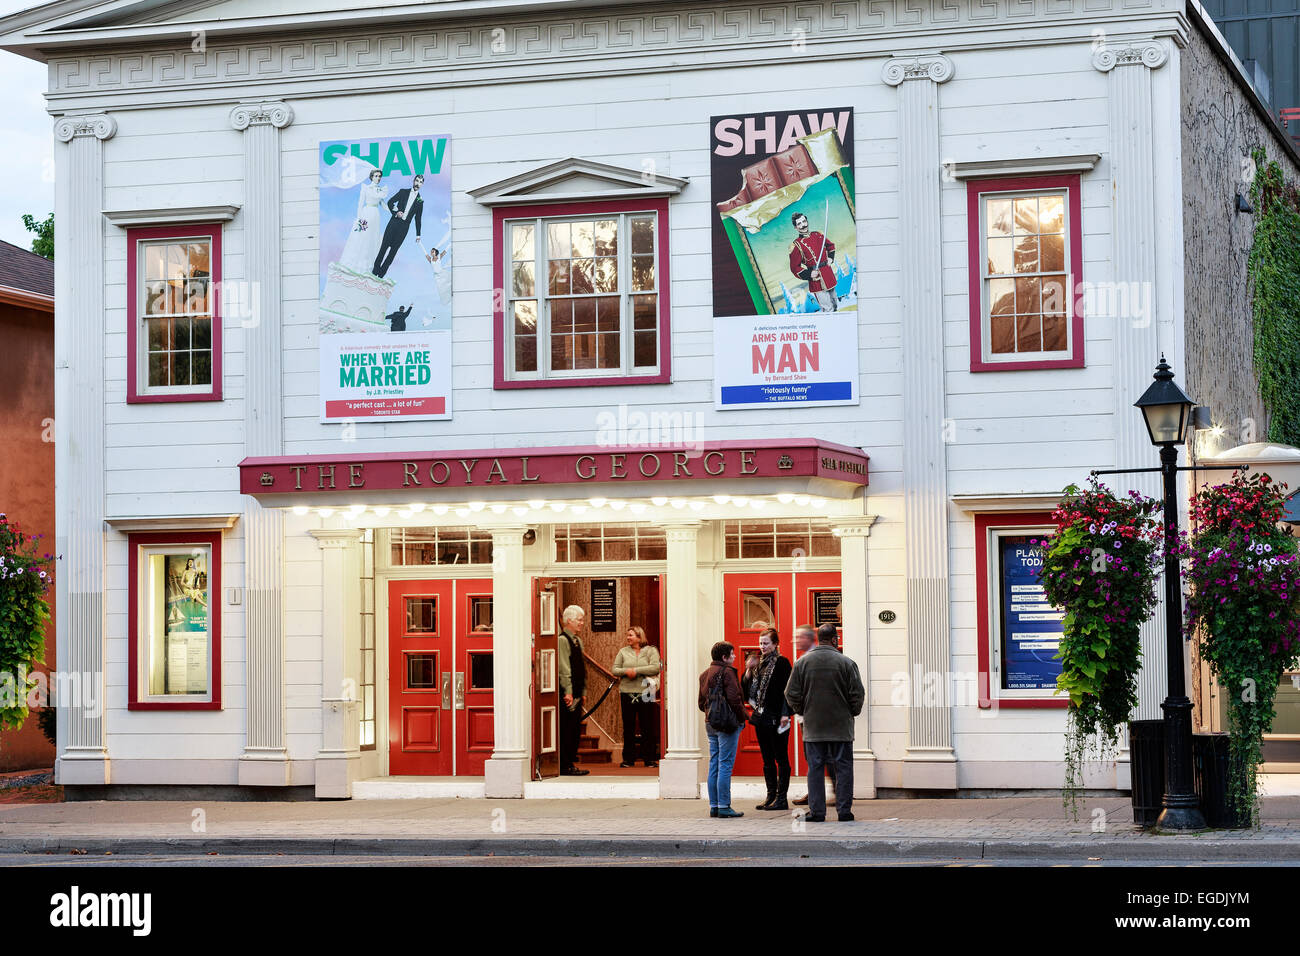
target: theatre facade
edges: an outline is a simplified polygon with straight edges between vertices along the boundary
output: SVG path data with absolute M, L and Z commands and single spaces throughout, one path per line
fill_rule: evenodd
M 750 650 L 770 623 L 790 656 L 795 625 L 836 623 L 869 688 L 854 740 L 857 795 L 1059 787 L 1065 704 L 1054 692 L 1062 614 L 1042 601 L 1036 547 L 1061 488 L 1097 468 L 1151 466 L 1155 458 L 1133 406 L 1163 352 L 1188 390 L 1225 422 L 1251 414 L 1249 347 L 1207 355 L 1190 317 L 1205 282 L 1237 260 L 1189 261 L 1187 239 L 1216 228 L 1252 144 L 1292 162 L 1196 4 L 1163 0 L 1000 0 L 758 3 L 425 3 L 270 12 L 258 0 L 50 4 L 0 21 L 0 46 L 48 63 L 59 197 L 57 307 L 58 662 L 91 690 L 59 707 L 57 780 L 76 796 L 164 786 L 336 798 L 403 795 L 696 797 L 708 759 L 695 679 L 720 639 Z M 621 774 L 618 705 L 599 699 L 627 630 L 641 626 L 662 657 L 659 767 Z M 589 715 L 581 780 L 558 776 L 558 615 L 572 603 L 585 609 Z M 1224 140 L 1197 175 L 1206 194 L 1183 194 L 1190 117 L 1227 90 L 1240 100 L 1254 142 Z M 1145 643 L 1143 707 L 1155 714 L 1164 668 L 1158 621 Z M 1095 768 L 1094 787 L 1127 787 L 1124 760 Z M 744 738 L 736 776 L 761 774 L 755 741 Z

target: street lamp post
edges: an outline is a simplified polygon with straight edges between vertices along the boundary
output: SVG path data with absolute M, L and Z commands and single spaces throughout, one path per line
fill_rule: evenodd
M 1152 384 L 1134 405 L 1141 410 L 1153 444 L 1160 448 L 1165 524 L 1164 572 L 1165 586 L 1167 659 L 1167 696 L 1163 704 L 1167 748 L 1163 808 L 1156 827 L 1169 830 L 1198 830 L 1206 827 L 1193 786 L 1191 702 L 1187 696 L 1183 655 L 1181 570 L 1176 551 L 1178 542 L 1177 446 L 1184 442 L 1194 402 L 1173 381 L 1174 375 L 1162 355 Z

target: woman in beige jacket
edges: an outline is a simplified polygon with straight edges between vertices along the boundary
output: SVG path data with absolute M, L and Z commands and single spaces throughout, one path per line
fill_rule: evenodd
M 620 695 L 623 730 L 623 746 L 622 767 L 633 767 L 638 753 L 647 767 L 657 767 L 659 756 L 659 716 L 657 696 L 654 692 L 661 669 L 661 661 L 656 648 L 648 644 L 644 629 L 633 625 L 627 632 L 625 647 L 619 650 L 612 667 L 614 675 L 620 678 Z

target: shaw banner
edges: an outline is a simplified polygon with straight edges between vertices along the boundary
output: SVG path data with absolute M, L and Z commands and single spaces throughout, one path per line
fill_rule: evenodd
M 320 267 L 319 340 L 321 422 L 365 419 L 447 419 L 451 417 L 451 289 L 450 136 L 425 136 L 321 142 L 319 159 Z
M 778 406 L 858 404 L 857 240 L 853 164 L 853 112 L 850 108 L 712 117 L 711 124 L 712 255 L 716 408 L 726 409 Z

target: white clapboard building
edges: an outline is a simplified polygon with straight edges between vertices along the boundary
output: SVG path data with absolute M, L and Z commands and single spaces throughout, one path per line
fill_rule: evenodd
M 1096 468 L 1153 467 L 1158 460 L 1134 407 L 1162 354 L 1233 445 L 1265 417 L 1254 383 L 1245 279 L 1252 149 L 1296 172 L 1296 156 L 1196 0 L 838 0 L 683 2 L 413 0 L 377 6 L 332 0 L 60 0 L 0 20 L 0 47 L 48 64 L 57 188 L 58 657 L 65 679 L 58 721 L 58 782 L 86 796 L 165 786 L 336 798 L 402 793 L 514 796 L 697 796 L 708 757 L 696 681 L 718 640 L 752 650 L 762 626 L 775 625 L 789 657 L 795 625 L 835 623 L 869 690 L 854 739 L 857 795 L 1059 787 L 1063 778 L 1064 703 L 1053 694 L 1061 614 L 1041 600 L 1034 545 L 1062 488 Z M 662 657 L 657 767 L 620 768 L 619 688 L 596 707 L 629 628 L 641 626 Z M 588 716 L 577 760 L 591 776 L 561 777 L 559 616 L 582 606 Z M 1164 688 L 1163 618 L 1146 636 L 1142 715 L 1157 716 Z M 1095 769 L 1092 786 L 1127 788 L 1124 759 Z M 758 752 L 747 730 L 735 774 L 760 779 Z

